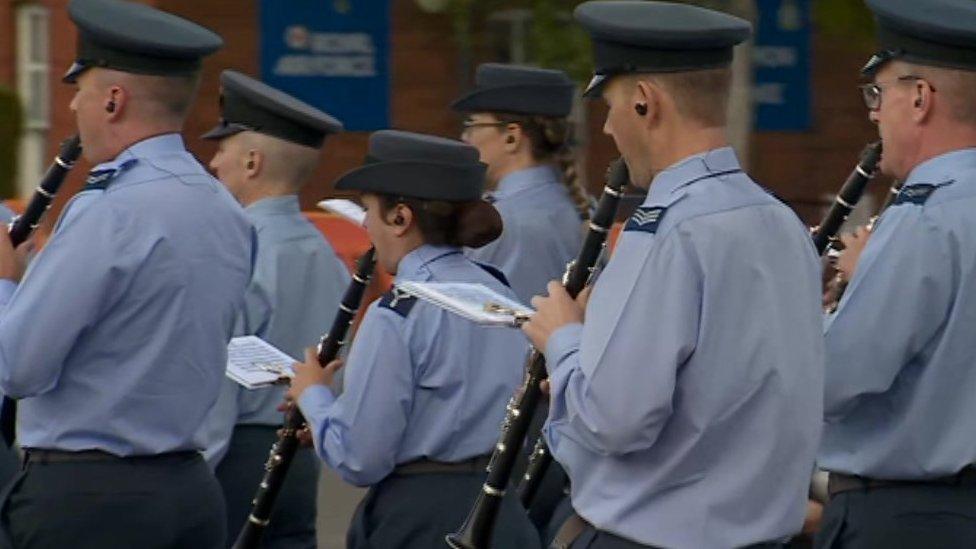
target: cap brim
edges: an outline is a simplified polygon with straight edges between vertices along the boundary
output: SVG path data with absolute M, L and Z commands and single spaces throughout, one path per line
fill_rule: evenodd
M 862 68 L 861 71 L 862 76 L 869 77 L 873 76 L 884 64 L 900 56 L 900 52 L 889 50 L 883 50 L 874 54 Z
M 475 104 L 475 98 L 481 94 L 481 90 L 474 90 L 467 93 L 450 104 L 450 107 L 453 111 L 462 113 L 471 112 L 477 112 L 479 108 Z
M 587 86 L 583 93 L 583 97 L 592 99 L 601 97 L 603 89 L 609 79 L 609 75 L 599 74 L 595 74 Z
M 391 161 L 379 163 L 369 163 L 346 172 L 334 184 L 335 190 L 353 191 L 411 197 L 423 200 L 442 200 L 452 202 L 460 202 L 480 199 L 485 169 L 483 165 L 461 166 L 413 161 Z M 477 180 L 479 185 L 462 184 Z
M 234 123 L 220 123 L 209 131 L 201 135 L 201 139 L 208 140 L 219 140 L 245 131 L 249 131 L 249 128 L 243 125 Z
M 71 66 L 66 73 L 62 76 L 62 82 L 69 84 L 73 84 L 76 83 L 78 76 L 90 67 L 86 65 L 76 61 Z

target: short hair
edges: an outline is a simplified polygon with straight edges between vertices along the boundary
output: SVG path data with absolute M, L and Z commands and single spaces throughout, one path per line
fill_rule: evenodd
M 186 120 L 200 87 L 201 74 L 198 70 L 192 74 L 176 76 L 164 76 L 136 74 L 106 69 L 102 72 L 103 76 L 102 85 L 122 85 L 134 99 L 138 110 L 148 116 L 161 117 L 178 121 L 181 125 Z
M 899 68 L 909 74 L 928 80 L 937 93 L 939 97 L 944 99 L 952 119 L 959 123 L 976 126 L 976 81 L 976 72 L 968 70 L 922 65 L 901 61 L 895 61 L 899 64 Z
M 635 75 L 636 80 L 646 80 L 656 83 L 666 90 L 674 101 L 679 114 L 706 127 L 719 127 L 727 124 L 727 113 L 732 82 L 732 72 L 729 67 L 719 68 L 685 72 L 665 73 L 643 73 Z
M 321 153 L 320 149 L 299 144 L 276 137 L 256 132 L 250 131 L 243 134 L 245 149 L 254 149 L 262 152 L 264 157 L 262 170 L 265 179 L 280 183 L 285 183 L 297 191 L 310 179 L 318 165 Z

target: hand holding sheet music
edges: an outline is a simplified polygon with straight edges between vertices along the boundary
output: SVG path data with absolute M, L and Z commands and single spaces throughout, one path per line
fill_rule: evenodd
M 294 374 L 291 366 L 297 361 L 290 356 L 254 335 L 233 338 L 228 345 L 228 361 L 226 373 L 227 377 L 248 389 L 260 388 L 287 382 Z
M 496 326 L 518 327 L 530 318 L 534 312 L 531 308 L 496 292 L 483 284 L 473 283 L 405 282 L 397 285 L 397 291 L 422 299 L 481 325 Z

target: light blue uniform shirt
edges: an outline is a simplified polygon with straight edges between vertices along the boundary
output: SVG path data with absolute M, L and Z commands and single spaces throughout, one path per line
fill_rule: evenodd
M 12 221 L 16 215 L 11 209 L 4 204 L 0 203 L 0 222 L 4 223 L 9 225 Z
M 582 220 L 565 187 L 560 180 L 561 175 L 551 166 L 543 165 L 514 172 L 501 179 L 497 189 L 491 195 L 495 207 L 501 215 L 504 226 L 502 235 L 495 241 L 481 248 L 465 250 L 469 257 L 477 261 L 497 266 L 503 271 L 520 301 L 528 305 L 534 295 L 544 294 L 549 281 L 561 278 L 568 263 L 575 258 L 582 244 L 583 232 Z
M 252 268 L 252 229 L 241 209 L 225 189 L 186 150 L 180 135 L 168 134 L 144 140 L 123 151 L 115 160 L 95 167 L 86 189 L 70 202 L 53 235 L 31 265 L 20 286 L 0 286 L 0 390 L 19 399 L 18 438 L 22 447 L 67 450 L 98 449 L 124 457 L 203 448 L 202 440 L 195 433 L 216 399 L 226 365 L 226 349 Z
M 965 149 L 943 155 L 918 165 L 906 179 L 900 195 L 880 219 L 859 260 L 857 268 L 835 315 L 827 322 L 826 341 L 825 425 L 818 465 L 826 470 L 883 479 L 922 479 L 950 475 L 976 461 L 976 245 L 976 149 Z
M 428 303 L 410 298 L 392 299 L 389 294 L 369 307 L 353 344 L 345 368 L 344 391 L 337 399 L 325 385 L 312 386 L 300 396 L 299 405 L 310 425 L 316 451 L 324 461 L 350 483 L 361 486 L 372 485 L 389 475 L 396 465 L 422 458 L 445 462 L 456 462 L 489 453 L 496 442 L 506 403 L 521 382 L 528 346 L 523 336 L 515 329 L 482 327 Z M 478 282 L 512 298 L 512 292 L 480 266 L 465 257 L 459 248 L 424 245 L 407 254 L 399 263 L 395 281 Z
M 258 243 L 254 274 L 245 296 L 245 304 L 234 335 L 256 335 L 298 360 L 302 360 L 305 348 L 316 344 L 322 335 L 328 331 L 350 279 L 349 271 L 320 232 L 302 215 L 297 195 L 263 199 L 248 206 L 244 211 L 256 229 Z M 276 408 L 283 402 L 286 386 L 249 390 L 226 378 L 219 399 L 205 425 L 207 440 L 206 458 L 214 468 L 226 453 L 235 424 L 277 426 L 283 423 L 283 414 Z
M 643 204 L 627 224 L 609 264 L 596 283 L 586 311 L 585 323 L 565 326 L 552 334 L 546 349 L 552 392 L 549 420 L 544 432 L 555 456 L 571 478 L 573 508 L 596 527 L 637 542 L 670 548 L 723 549 L 783 538 L 801 529 L 820 427 L 823 366 L 819 264 L 808 232 L 794 214 L 743 174 L 732 149 L 722 148 L 688 158 L 657 175 Z

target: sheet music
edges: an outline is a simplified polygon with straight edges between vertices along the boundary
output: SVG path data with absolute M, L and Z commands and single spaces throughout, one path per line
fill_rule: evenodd
M 531 308 L 501 294 L 482 284 L 469 283 L 405 282 L 397 285 L 398 290 L 429 302 L 481 325 L 517 327 L 535 313 Z
M 346 199 L 326 199 L 317 203 L 317 206 L 322 209 L 339 215 L 358 225 L 362 225 L 365 221 L 366 213 L 362 207 L 354 202 Z
M 295 362 L 293 358 L 272 345 L 253 335 L 233 338 L 228 345 L 228 361 L 226 373 L 227 377 L 248 389 L 264 387 L 278 383 L 283 382 L 294 375 L 291 366 Z

